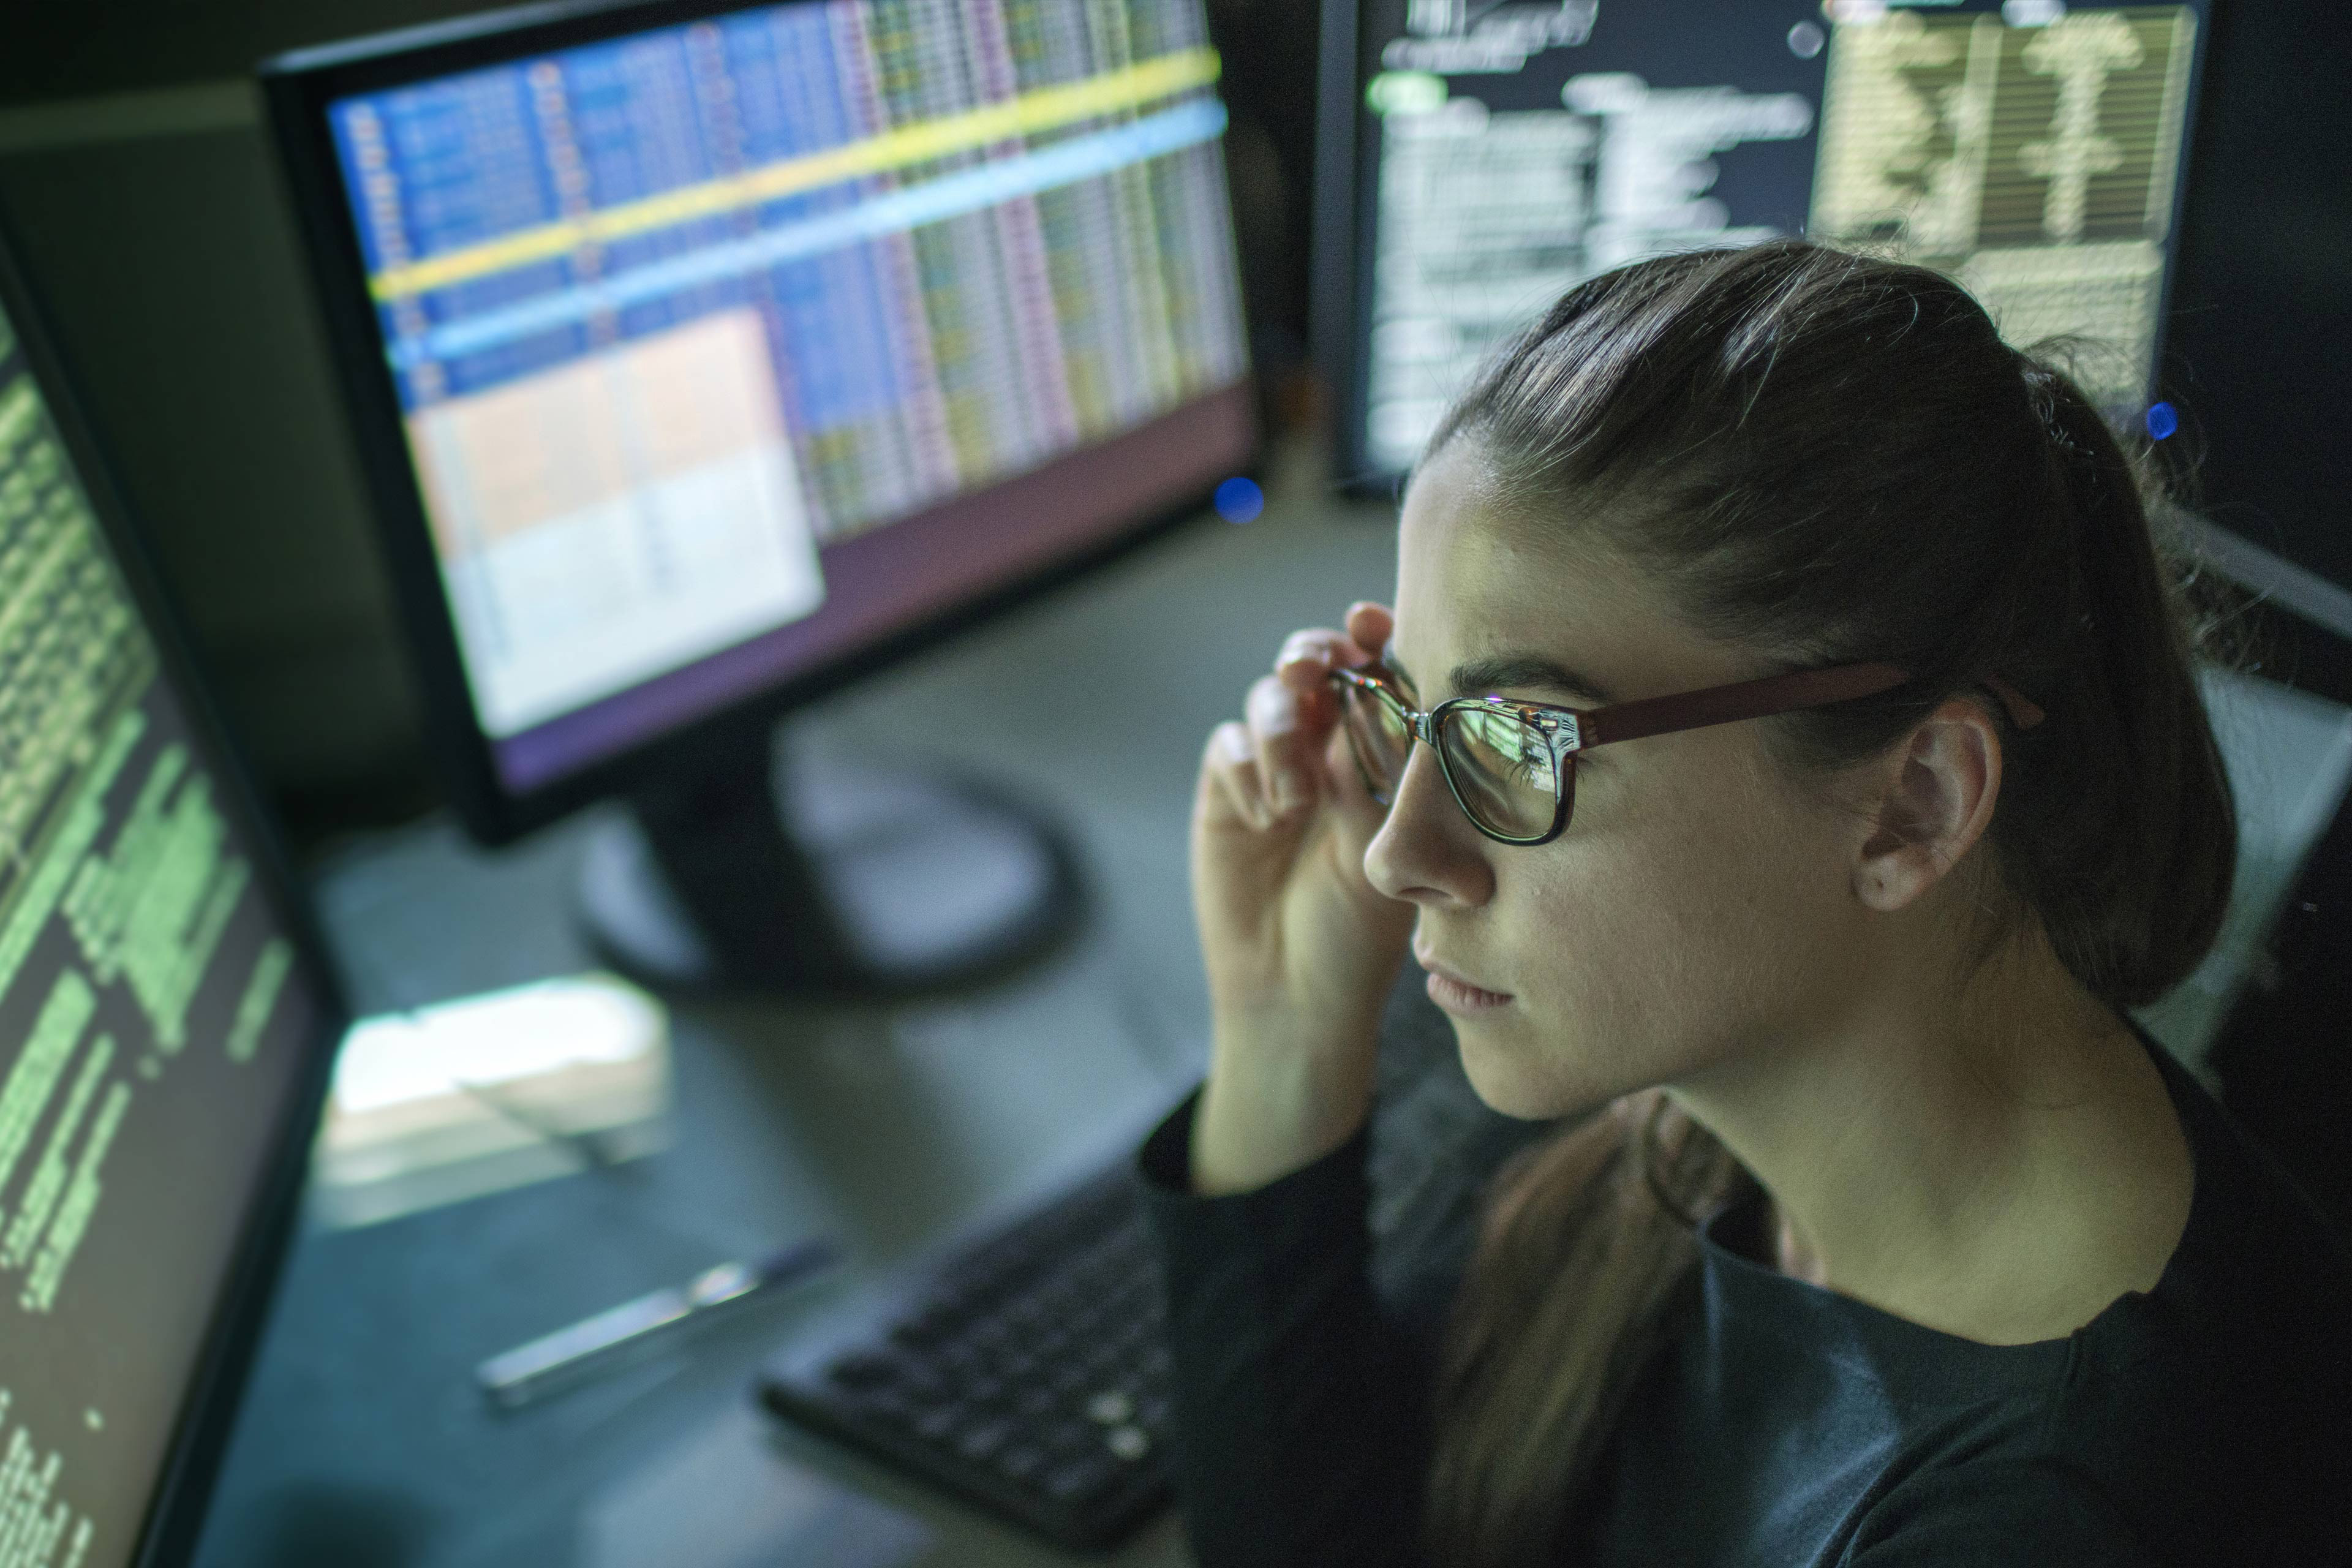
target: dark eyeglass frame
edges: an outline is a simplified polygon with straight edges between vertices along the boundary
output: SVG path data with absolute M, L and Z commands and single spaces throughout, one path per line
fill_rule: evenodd
M 1882 693 L 1911 679 L 1907 671 L 1888 663 L 1869 663 L 1794 672 L 1691 691 L 1583 710 L 1490 695 L 1451 699 L 1422 711 L 1408 704 L 1392 671 L 1379 662 L 1360 668 L 1335 668 L 1328 679 L 1341 693 L 1362 690 L 1402 720 L 1412 737 L 1430 746 L 1455 804 L 1478 831 L 1496 842 L 1526 847 L 1548 843 L 1563 832 L 1573 812 L 1575 754 L 1601 744 L 1819 707 Z M 1499 832 L 1482 822 L 1468 802 L 1440 735 L 1450 715 L 1468 710 L 1507 712 L 1545 742 L 1551 755 L 1554 806 L 1549 828 L 1533 837 L 1515 837 Z M 2021 730 L 2042 722 L 2043 711 L 1996 676 L 1986 680 Z M 1369 793 L 1382 805 L 1392 804 L 1392 792 L 1379 783 L 1352 736 L 1349 747 Z

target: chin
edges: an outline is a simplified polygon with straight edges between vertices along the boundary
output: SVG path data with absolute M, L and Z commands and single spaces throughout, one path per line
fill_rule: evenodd
M 1466 1077 L 1481 1101 L 1500 1114 L 1528 1121 L 1551 1120 L 1574 1108 L 1563 1103 L 1562 1087 L 1554 1074 L 1544 1071 L 1543 1054 L 1523 1040 L 1504 1040 L 1488 1026 L 1454 1019 L 1458 1051 Z
M 1454 1045 L 1463 1059 L 1463 1073 L 1489 1110 L 1523 1121 L 1551 1121 L 1598 1108 L 1640 1084 L 1608 1084 L 1595 1080 L 1573 1041 L 1554 1037 L 1529 1037 L 1517 1029 L 1509 1032 L 1456 1018 L 1454 1022 Z

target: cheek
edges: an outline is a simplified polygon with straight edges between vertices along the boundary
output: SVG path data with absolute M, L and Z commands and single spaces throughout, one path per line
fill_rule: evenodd
M 1529 956 L 1527 1014 L 1552 1045 L 1549 1073 L 1558 1094 L 1586 1103 L 1674 1079 L 1737 1047 L 1800 1009 L 1826 948 L 1823 869 L 1834 858 L 1818 822 L 1806 819 L 1749 766 L 1718 765 L 1685 773 L 1686 786 L 1656 785 L 1639 794 L 1637 820 L 1616 789 L 1609 791 L 1609 812 L 1580 813 L 1550 863 L 1533 868 L 1519 891 L 1528 903 L 1527 928 L 1545 933 L 1542 952 Z

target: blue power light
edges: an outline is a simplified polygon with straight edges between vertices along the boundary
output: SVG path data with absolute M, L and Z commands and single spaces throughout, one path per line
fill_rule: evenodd
M 2179 427 L 2178 413 L 2169 403 L 2159 401 L 2150 405 L 2146 412 L 2145 419 L 2146 428 L 2152 438 L 2160 441 L 2171 437 Z
M 1264 511 L 1265 499 L 1261 488 L 1247 477 L 1235 476 L 1220 483 L 1213 493 L 1213 505 L 1218 514 L 1230 523 L 1245 524 L 1255 521 Z

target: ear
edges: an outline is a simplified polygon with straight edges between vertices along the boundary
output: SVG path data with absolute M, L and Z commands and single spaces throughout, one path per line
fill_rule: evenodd
M 1903 909 L 1927 891 L 1974 847 L 1991 819 L 2001 779 L 2002 751 L 1996 723 L 1980 705 L 1957 697 L 1941 705 L 1915 728 L 1880 777 L 1879 801 L 1854 868 L 1854 894 L 1866 906 L 1887 913 Z

